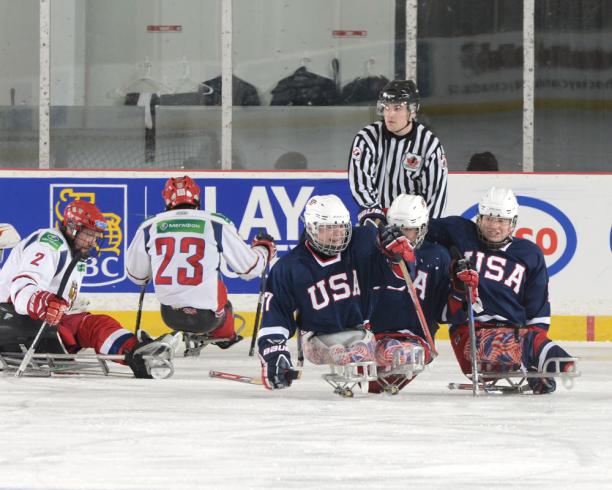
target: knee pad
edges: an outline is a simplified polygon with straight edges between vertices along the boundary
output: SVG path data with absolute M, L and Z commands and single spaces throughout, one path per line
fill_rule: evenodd
M 349 329 L 344 331 L 327 334 L 321 334 L 317 335 L 312 333 L 306 335 L 304 340 L 304 353 L 306 358 L 313 364 L 325 364 L 344 365 L 355 362 L 374 361 L 375 344 L 374 335 L 369 331 L 361 329 Z

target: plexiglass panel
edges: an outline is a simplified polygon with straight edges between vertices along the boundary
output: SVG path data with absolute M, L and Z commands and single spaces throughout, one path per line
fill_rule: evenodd
M 446 150 L 450 170 L 463 171 L 474 153 L 491 152 L 497 159 L 501 171 L 521 171 L 522 151 L 522 2 L 479 0 L 419 0 L 418 23 L 418 84 L 422 97 L 420 120 L 436 132 Z
M 39 0 L 21 0 L 17 2 L 10 0 L 0 0 L 0 168 L 19 168 L 38 167 L 38 145 L 39 133 L 38 129 L 39 71 Z
M 536 62 L 535 167 L 536 171 L 612 171 L 612 140 L 610 133 L 612 120 L 612 0 L 536 0 Z
M 192 145 L 194 126 L 186 129 L 182 119 L 189 119 L 193 106 L 215 105 L 214 96 L 220 99 L 219 86 L 213 95 L 210 85 L 201 83 L 220 76 L 220 0 L 57 0 L 52 1 L 52 83 L 51 158 L 53 167 L 89 168 L 94 167 L 119 168 L 181 168 L 182 162 L 192 156 L 191 147 L 178 151 L 182 145 Z M 168 106 L 185 109 L 183 117 L 168 117 L 163 109 Z M 214 130 L 220 132 L 220 118 Z

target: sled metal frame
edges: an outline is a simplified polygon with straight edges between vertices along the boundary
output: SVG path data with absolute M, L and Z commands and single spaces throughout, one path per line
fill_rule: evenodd
M 479 381 L 478 386 L 484 394 L 526 394 L 531 392 L 531 388 L 527 385 L 527 380 L 531 378 L 559 378 L 566 389 L 572 389 L 574 382 L 574 378 L 581 376 L 581 372 L 578 369 L 579 358 L 575 357 L 555 357 L 547 360 L 543 366 L 542 371 L 530 372 L 521 370 L 504 372 L 493 372 L 479 371 L 478 375 Z M 448 388 L 454 390 L 473 390 L 473 380 L 472 383 L 449 383 Z M 561 371 L 561 363 L 572 362 L 574 363 L 570 370 L 565 372 Z M 471 373 L 465 376 L 472 380 Z M 548 370 L 552 365 L 553 368 L 549 373 Z M 499 384 L 503 382 L 507 384 Z
M 334 388 L 334 393 L 338 394 L 343 397 L 354 397 L 354 387 L 359 383 L 364 383 L 360 386 L 366 386 L 366 392 L 369 381 L 375 381 L 378 379 L 377 370 L 377 364 L 373 361 L 365 361 L 363 362 L 357 362 L 344 365 L 339 365 L 329 364 L 331 371 L 332 372 L 322 375 L 323 379 Z
M 412 379 L 418 374 L 424 371 L 426 366 L 425 361 L 425 351 L 416 345 L 411 354 L 409 362 L 401 363 L 399 358 L 400 354 L 397 350 L 394 354 L 393 364 L 382 372 L 378 368 L 378 382 L 383 386 L 383 391 L 392 395 L 396 395 L 400 390 L 399 386 L 406 381 Z
M 203 349 L 210 344 L 216 344 L 219 342 L 230 341 L 230 338 L 215 338 L 211 337 L 207 334 L 198 334 L 186 332 L 183 332 L 183 340 L 185 344 L 185 350 L 183 356 L 186 357 L 198 357 Z M 245 318 L 238 314 L 234 314 L 234 319 L 240 321 L 241 323 L 238 329 L 236 329 L 236 335 L 239 336 L 246 326 L 246 322 Z
M 112 370 L 108 363 L 110 362 L 124 361 L 125 357 L 121 355 L 83 354 L 54 354 L 36 353 L 30 360 L 23 375 L 29 377 L 44 377 L 78 375 L 96 375 L 120 377 L 133 377 L 132 372 L 120 372 L 116 370 Z M 16 372 L 24 357 L 25 351 L 20 353 L 0 353 L 0 372 L 11 375 Z M 172 361 L 173 356 L 169 359 L 160 356 L 148 355 L 142 355 L 143 359 L 157 363 L 154 369 L 164 368 L 168 370 L 163 376 L 158 376 L 158 379 L 165 379 L 171 377 L 174 373 L 174 367 Z M 21 349 L 28 350 L 22 344 Z

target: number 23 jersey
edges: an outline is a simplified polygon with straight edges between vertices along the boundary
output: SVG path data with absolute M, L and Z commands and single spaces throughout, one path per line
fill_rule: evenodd
M 244 242 L 232 222 L 222 215 L 194 209 L 180 209 L 163 212 L 141 224 L 127 252 L 126 265 L 129 278 L 137 284 L 143 284 L 151 278 L 153 282 L 157 299 L 163 304 L 175 307 L 190 307 L 220 311 L 227 301 L 227 290 L 222 281 L 220 266 L 222 256 L 233 271 L 244 279 L 250 279 L 259 276 L 265 267 L 266 255 L 261 247 L 252 248 Z

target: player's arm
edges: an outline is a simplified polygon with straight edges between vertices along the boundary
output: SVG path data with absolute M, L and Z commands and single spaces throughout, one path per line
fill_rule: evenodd
M 68 302 L 62 298 L 57 297 L 54 291 L 49 291 L 52 280 L 57 273 L 62 273 L 58 269 L 66 265 L 69 260 L 69 255 L 62 237 L 57 234 L 49 232 L 44 232 L 39 235 L 36 240 L 23 250 L 19 271 L 13 278 L 10 287 L 10 297 L 17 313 L 27 315 L 36 320 L 43 320 L 51 324 L 57 324 L 68 306 Z
M 139 227 L 133 239 L 128 248 L 126 255 L 126 269 L 128 277 L 132 282 L 141 285 L 145 284 L 150 278 L 152 274 L 150 257 L 148 249 L 151 225 L 145 223 Z
M 269 261 L 273 259 L 276 253 L 276 248 L 273 238 L 265 233 L 261 233 L 256 236 L 251 246 L 245 243 L 233 224 L 229 221 L 225 223 L 214 223 L 214 226 L 222 226 L 221 251 L 230 268 L 242 278 L 247 280 L 260 276 Z
M 420 175 L 421 188 L 425 193 L 424 197 L 428 207 L 431 218 L 440 218 L 444 213 L 447 201 L 447 191 L 448 171 L 445 154 L 441 144 L 437 146 L 426 159 L 426 163 Z
M 348 170 L 349 185 L 353 196 L 357 203 L 362 209 L 375 208 L 380 208 L 378 191 L 376 185 L 374 184 L 377 171 L 376 167 L 377 163 L 374 158 L 374 141 L 375 135 L 364 129 L 358 133 L 354 139 L 349 157 Z
M 258 337 L 258 352 L 262 367 L 262 381 L 267 389 L 280 389 L 289 387 L 295 377 L 295 373 L 292 368 L 291 356 L 287 344 L 289 338 L 293 336 L 297 329 L 294 313 L 297 307 L 293 294 L 290 275 L 285 272 L 285 269 L 282 264 L 271 269 L 266 288 L 261 328 Z
M 550 320 L 551 310 L 548 295 L 548 286 L 549 280 L 544 257 L 540 249 L 535 244 L 533 248 L 536 254 L 536 262 L 535 267 L 530 268 L 525 283 L 525 289 L 523 294 L 526 319 L 526 326 L 543 329 L 547 332 L 550 327 Z

